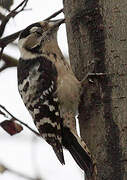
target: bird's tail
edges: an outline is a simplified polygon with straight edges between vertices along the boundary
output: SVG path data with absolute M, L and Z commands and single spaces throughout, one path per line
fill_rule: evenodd
M 85 173 L 88 179 L 92 179 L 90 178 L 94 176 L 92 175 L 95 174 L 96 169 L 95 162 L 92 157 L 85 143 L 81 139 L 78 135 L 76 135 L 69 130 L 69 128 L 63 128 L 63 145 L 64 145 L 66 149 L 68 149 L 71 154 L 76 162 L 79 166 Z

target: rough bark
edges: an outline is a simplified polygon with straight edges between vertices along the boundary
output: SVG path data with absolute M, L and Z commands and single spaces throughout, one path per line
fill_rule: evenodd
M 97 161 L 98 175 L 97 180 L 126 180 L 127 178 L 127 106 L 127 78 L 126 74 L 127 64 L 126 60 L 127 54 L 127 7 L 127 0 L 70 0 L 63 0 L 65 15 L 70 59 L 72 67 L 78 79 L 82 79 L 90 69 L 86 67 L 94 60 L 94 67 L 93 72 L 100 73 L 104 73 L 104 75 L 93 77 L 93 83 L 88 81 L 86 82 L 81 100 L 79 111 L 79 119 L 81 134 L 82 137 L 95 157 Z

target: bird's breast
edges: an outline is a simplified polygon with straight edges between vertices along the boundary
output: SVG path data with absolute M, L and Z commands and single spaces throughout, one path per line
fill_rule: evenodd
M 73 112 L 77 110 L 78 102 L 79 104 L 80 90 L 80 82 L 77 80 L 68 64 L 66 65 L 61 63 L 56 65 L 58 74 L 57 85 L 57 93 L 58 95 L 61 108 L 65 111 L 73 111 Z

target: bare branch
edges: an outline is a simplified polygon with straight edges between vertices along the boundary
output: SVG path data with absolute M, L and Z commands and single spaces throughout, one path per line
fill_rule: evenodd
M 3 15 L 0 11 L 0 20 L 4 20 L 6 17 L 7 16 Z
M 3 62 L 4 61 L 8 68 L 9 67 L 16 67 L 18 64 L 18 60 L 11 56 L 4 53 L 2 55 Z
M 0 59 L 1 59 L 4 49 L 4 47 L 2 47 L 0 51 Z
M 0 72 L 4 71 L 7 67 L 5 63 L 0 69 Z
M 11 116 L 12 120 L 16 121 L 20 123 L 26 127 L 31 131 L 38 136 L 40 136 L 40 134 L 36 131 L 30 127 L 25 123 L 18 119 L 9 112 L 4 106 L 0 105 L 0 108 L 4 110 L 7 114 Z
M 28 0 L 23 0 L 13 11 L 15 11 L 18 9 L 23 5 L 23 7 L 21 8 L 21 10 L 19 10 L 18 12 L 21 12 L 22 10 L 24 10 L 25 7 L 25 8 L 28 2 Z M 24 5 L 23 4 L 24 4 Z
M 22 31 L 23 30 L 19 31 L 10 35 L 7 36 L 1 39 L 0 40 L 0 46 L 1 48 L 5 48 L 7 45 L 13 41 L 18 38 L 19 35 Z
M 13 67 L 17 66 L 18 62 L 17 58 L 16 60 L 15 58 L 3 53 L 2 56 L 3 61 L 7 64 L 7 67 Z
M 55 17 L 61 13 L 62 11 L 63 13 L 63 9 L 60 9 L 60 10 L 52 14 L 52 15 L 45 19 L 43 20 L 49 20 Z
M 1 72 L 7 68 L 12 67 L 16 67 L 18 64 L 18 60 L 8 55 L 3 53 L 1 58 L 4 62 L 3 66 L 1 67 L 0 68 L 0 72 Z
M 16 175 L 17 176 L 19 176 L 26 179 L 33 180 L 38 180 L 35 178 L 33 178 L 27 175 L 23 174 L 8 167 L 7 167 L 1 163 L 0 162 L 0 166 L 3 171 L 0 171 L 3 173 L 7 171 Z
M 10 18 L 14 17 L 19 13 L 22 11 L 23 11 L 27 4 L 28 0 L 25 0 L 21 3 L 13 10 L 4 18 L 0 26 L 0 38 L 2 36 L 5 29 L 6 25 L 10 19 Z M 23 6 L 19 11 L 18 9 L 23 5 Z
M 2 57 L 5 63 L 0 69 L 0 72 L 9 67 L 12 67 L 17 66 L 17 62 L 13 57 L 13 62 L 11 58 L 11 61 L 10 58 L 4 55 L 2 56 L 3 51 L 6 46 L 13 41 L 18 38 L 19 34 L 24 30 L 20 30 L 22 31 L 19 31 L 15 33 L 5 37 L 1 39 L 0 40 L 0 45 L 1 49 L 0 54 L 0 60 Z M 1 35 L 1 31 L 3 34 L 6 25 L 10 18 L 15 16 L 15 15 L 23 10 L 24 10 L 25 7 L 28 1 L 29 0 L 25 0 L 17 6 L 14 10 L 10 12 L 11 13 L 7 15 L 3 21 L 0 27 L 0 37 Z M 52 15 L 45 19 L 45 20 L 49 20 L 49 19 L 53 18 L 62 12 L 63 12 L 63 9 L 60 9 L 60 10 L 52 14 Z M 18 8 L 22 6 L 23 4 L 23 7 L 18 11 L 16 11 Z
M 15 33 L 5 37 L 1 39 L 0 40 L 0 47 L 3 48 L 7 46 L 7 45 L 13 41 L 18 38 L 19 34 L 24 30 L 21 30 Z M 63 9 L 62 9 L 58 11 L 53 14 L 44 20 L 48 20 L 56 16 L 62 12 L 63 12 Z
M 0 61 L 4 50 L 4 47 L 2 47 L 0 51 Z

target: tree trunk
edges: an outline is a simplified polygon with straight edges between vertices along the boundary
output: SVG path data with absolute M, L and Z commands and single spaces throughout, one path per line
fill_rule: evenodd
M 127 68 L 127 63 L 126 61 L 127 53 L 127 1 L 125 0 L 68 0 L 64 0 L 64 11 L 65 15 L 70 59 L 73 70 L 78 79 L 81 80 L 91 68 L 91 62 L 94 62 L 94 67 L 91 72 L 98 73 L 104 73 L 102 74 L 91 77 L 93 82 L 87 81 L 84 88 L 79 109 L 79 119 L 81 134 L 82 137 L 87 144 L 90 150 L 94 156 L 97 162 L 98 175 L 97 180 L 127 180 L 127 104 L 127 78 L 126 74 Z

